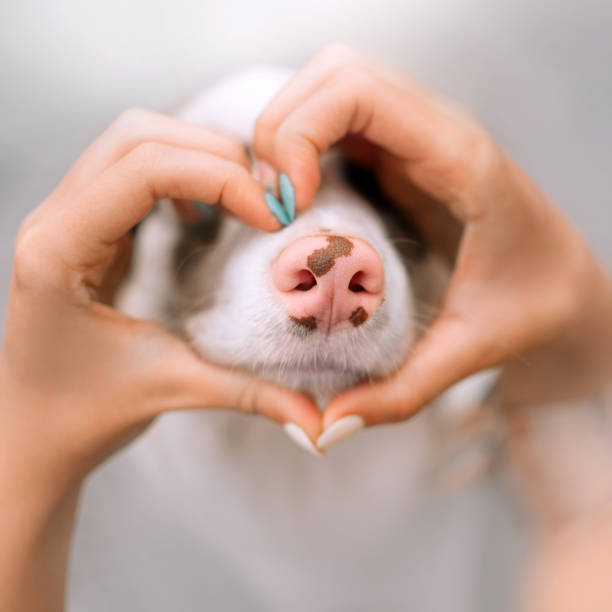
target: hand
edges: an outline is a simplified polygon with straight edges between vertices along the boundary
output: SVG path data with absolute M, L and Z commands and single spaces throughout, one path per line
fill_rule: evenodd
M 8 610 L 63 610 L 63 589 L 70 537 L 81 481 L 90 470 L 137 435 L 161 412 L 186 408 L 223 407 L 266 416 L 280 422 L 295 422 L 313 438 L 320 432 L 320 415 L 310 398 L 241 374 L 205 363 L 184 342 L 153 323 L 131 319 L 108 306 L 130 257 L 130 229 L 149 212 L 157 199 L 174 197 L 186 217 L 190 200 L 217 202 L 253 226 L 269 230 L 279 227 L 266 205 L 261 185 L 252 177 L 245 153 L 239 143 L 197 126 L 144 111 L 130 111 L 122 116 L 90 146 L 51 195 L 24 221 L 17 240 L 7 319 L 0 360 L 0 608 Z
M 321 52 L 288 83 L 258 119 L 255 132 L 255 153 L 278 171 L 286 173 L 294 183 L 298 211 L 309 204 L 321 180 L 317 156 L 341 140 L 350 154 L 369 164 L 377 173 L 381 185 L 420 226 L 424 235 L 456 265 L 439 317 L 416 345 L 406 364 L 387 380 L 349 390 L 331 402 L 324 413 L 325 428 L 346 415 L 359 415 L 351 423 L 370 425 L 406 419 L 450 385 L 471 373 L 518 356 L 544 365 L 536 370 L 536 378 L 559 354 L 573 356 L 573 364 L 587 354 L 594 356 L 588 363 L 603 363 L 606 342 L 612 347 L 610 326 L 612 303 L 610 282 L 571 223 L 561 214 L 472 118 L 406 77 L 371 62 L 344 46 L 334 45 Z
M 612 560 L 612 517 L 609 508 L 602 508 L 599 515 L 588 521 L 579 521 L 541 539 L 534 560 L 529 564 L 521 594 L 519 609 L 525 612 L 580 612 L 584 610 L 602 611 L 612 609 L 612 584 L 609 571 Z
M 217 202 L 250 224 L 269 230 L 279 226 L 265 205 L 262 187 L 251 175 L 245 153 L 239 143 L 200 127 L 145 111 L 130 111 L 122 116 L 90 146 L 51 195 L 25 220 L 18 236 L 4 341 L 0 355 L 0 445 L 6 464 L 13 466 L 14 486 L 56 496 L 74 486 L 94 466 L 140 432 L 157 415 L 163 411 L 199 407 L 222 407 L 263 414 L 279 422 L 295 421 L 314 438 L 320 427 L 320 416 L 308 398 L 270 384 L 203 362 L 184 342 L 153 323 L 130 319 L 107 305 L 129 258 L 130 240 L 128 232 L 161 197 Z

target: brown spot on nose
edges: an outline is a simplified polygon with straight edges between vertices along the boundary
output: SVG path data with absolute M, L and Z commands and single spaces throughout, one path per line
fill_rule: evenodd
M 336 258 L 341 257 L 349 256 L 354 246 L 352 242 L 346 238 L 334 235 L 326 237 L 328 244 L 325 248 L 316 249 L 307 259 L 307 266 L 317 278 L 329 272 L 334 265 Z
M 356 310 L 353 311 L 349 318 L 350 322 L 356 327 L 364 323 L 368 318 L 368 314 L 363 307 L 359 306 Z
M 301 317 L 303 318 L 291 317 L 293 322 L 310 330 L 316 329 L 317 325 L 316 320 L 314 316 Z

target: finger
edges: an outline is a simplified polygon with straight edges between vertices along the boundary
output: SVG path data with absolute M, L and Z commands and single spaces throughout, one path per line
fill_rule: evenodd
M 451 212 L 448 208 L 422 190 L 406 177 L 405 162 L 381 150 L 376 157 L 375 168 L 377 180 L 381 188 L 407 217 L 417 230 L 419 236 L 427 247 L 443 256 L 450 264 L 454 264 L 463 230 L 463 226 Z
M 275 96 L 258 118 L 255 125 L 253 146 L 257 157 L 274 164 L 274 138 L 276 130 L 286 117 L 313 94 L 326 80 L 342 66 L 363 61 L 357 52 L 343 44 L 335 43 L 325 47 L 310 60 L 304 67 L 299 70 Z
M 145 143 L 157 143 L 196 151 L 207 152 L 249 168 L 249 160 L 243 145 L 236 140 L 199 125 L 143 109 L 131 109 L 121 114 L 83 153 L 62 181 L 58 193 L 73 192 L 81 188 L 132 150 Z
M 125 234 L 120 240 L 117 246 L 117 252 L 111 265 L 107 270 L 98 293 L 98 299 L 101 303 L 109 305 L 113 304 L 118 290 L 125 276 L 129 270 L 131 261 L 133 244 L 133 237 L 129 234 Z
M 361 54 L 343 43 L 333 43 L 326 46 L 311 59 L 304 67 L 300 69 L 276 95 L 258 118 L 255 127 L 254 148 L 258 157 L 272 163 L 277 163 L 274 154 L 274 138 L 277 128 L 292 112 L 312 96 L 329 78 L 337 74 L 341 69 L 349 67 L 367 69 L 389 83 L 416 91 L 420 90 L 423 95 L 430 95 L 413 81 L 404 75 Z
M 313 442 L 321 432 L 321 415 L 312 399 L 307 396 L 254 377 L 205 362 L 192 352 L 190 348 L 182 342 L 173 338 L 164 346 L 163 357 L 159 362 L 154 379 L 155 390 L 151 394 L 155 403 L 146 409 L 150 411 L 144 418 L 150 418 L 160 411 L 194 408 L 225 408 L 253 415 L 263 415 L 281 424 L 294 423 L 304 431 Z
M 277 169 L 289 175 L 295 185 L 298 210 L 304 208 L 312 199 L 320 181 L 318 157 L 333 144 L 349 134 L 357 134 L 391 154 L 405 161 L 407 174 L 420 188 L 453 208 L 458 206 L 458 216 L 464 219 L 475 213 L 472 197 L 483 172 L 488 169 L 489 140 L 478 126 L 433 98 L 404 90 L 382 79 L 370 71 L 352 66 L 341 71 L 326 82 L 279 125 L 275 133 L 273 149 Z M 471 208 L 461 205 L 469 201 Z
M 77 266 L 89 267 L 101 257 L 105 257 L 110 246 L 114 244 L 148 213 L 157 200 L 168 197 L 218 203 L 250 225 L 269 230 L 278 229 L 279 225 L 265 205 L 262 187 L 244 167 L 210 154 L 149 143 L 139 146 L 98 177 L 76 197 L 62 202 L 63 206 L 47 209 L 47 234 L 56 236 L 54 244 L 62 254 L 62 260 Z
M 463 321 L 442 317 L 433 325 L 422 339 L 418 342 L 405 365 L 396 374 L 385 380 L 371 384 L 363 384 L 340 395 L 329 404 L 323 415 L 324 429 L 348 415 L 358 415 L 366 426 L 406 420 L 455 382 L 492 364 L 497 358 L 497 351 L 490 350 L 490 342 L 471 331 Z

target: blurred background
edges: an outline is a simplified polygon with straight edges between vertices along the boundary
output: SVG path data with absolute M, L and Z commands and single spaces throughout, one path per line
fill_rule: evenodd
M 21 219 L 47 195 L 86 145 L 125 108 L 138 105 L 163 112 L 217 76 L 248 63 L 271 62 L 299 66 L 327 42 L 340 40 L 406 71 L 469 108 L 530 175 L 580 227 L 602 260 L 612 262 L 612 211 L 610 189 L 610 149 L 612 142 L 612 3 L 601 0 L 513 0 L 493 2 L 486 0 L 311 0 L 307 3 L 282 1 L 206 0 L 108 0 L 101 2 L 70 0 L 0 0 L 0 187 L 0 321 L 4 319 L 14 237 Z M 512 573 L 520 557 L 519 551 L 502 566 L 489 567 L 487 580 Z M 494 542 L 511 538 L 503 517 L 500 524 L 488 526 Z M 492 580 L 484 610 L 502 609 L 495 603 L 499 581 Z
M 595 249 L 608 262 L 612 256 L 609 151 L 612 133 L 612 73 L 612 3 L 602 0 L 510 0 L 498 2 L 478 0 L 311 0 L 307 3 L 281 1 L 207 0 L 107 0 L 103 2 L 71 0 L 0 0 L 0 183 L 4 194 L 0 206 L 0 320 L 4 320 L 6 287 L 11 262 L 12 242 L 20 221 L 55 185 L 81 150 L 125 108 L 136 105 L 164 111 L 216 76 L 249 62 L 274 62 L 299 66 L 328 41 L 340 40 L 402 68 L 465 105 L 483 121 L 508 151 L 581 227 Z

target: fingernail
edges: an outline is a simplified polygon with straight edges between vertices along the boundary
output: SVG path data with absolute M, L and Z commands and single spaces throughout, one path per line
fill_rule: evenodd
M 268 192 L 269 191 L 274 193 L 276 187 L 277 179 L 277 174 L 275 170 L 268 164 L 266 162 L 260 161 L 258 165 L 257 172 L 260 180 Z
M 287 422 L 283 427 L 288 436 L 297 444 L 306 451 L 317 456 L 323 456 L 323 454 L 312 442 L 303 429 L 293 422 Z
M 281 200 L 286 210 L 291 221 L 295 220 L 296 212 L 295 190 L 289 176 L 285 173 L 281 173 L 279 176 L 279 187 Z
M 287 213 L 279 201 L 275 198 L 273 194 L 266 190 L 265 199 L 269 209 L 272 213 L 283 226 L 289 225 L 291 221 L 290 220 Z
M 208 219 L 212 217 L 214 213 L 214 207 L 213 205 L 198 201 L 193 201 L 194 208 L 201 219 Z
M 353 435 L 365 427 L 365 423 L 362 417 L 358 415 L 350 415 L 340 419 L 329 426 L 325 430 L 319 437 L 317 441 L 317 447 L 322 450 L 325 450 L 331 446 L 340 442 Z

